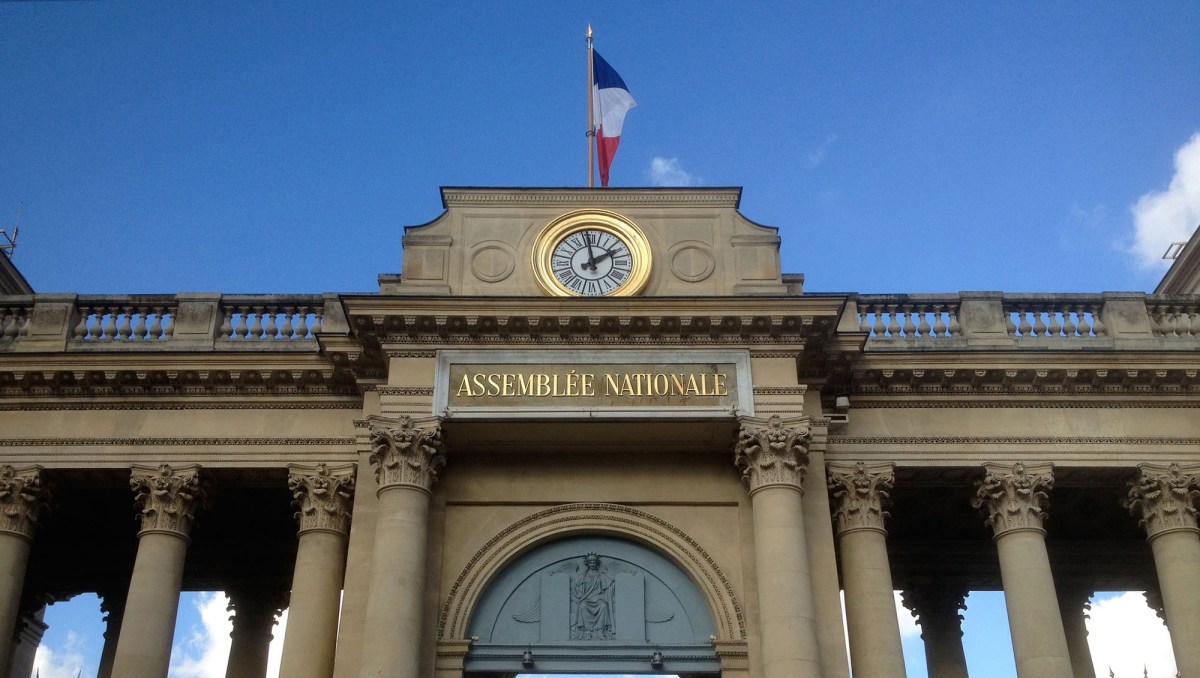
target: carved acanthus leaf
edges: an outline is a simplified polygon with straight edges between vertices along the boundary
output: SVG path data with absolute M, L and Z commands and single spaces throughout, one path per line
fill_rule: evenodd
M 29 539 L 33 537 L 40 512 L 47 500 L 47 493 L 43 483 L 42 468 L 38 466 L 15 468 L 10 465 L 0 466 L 0 532 L 15 534 Z
M 197 505 L 203 502 L 204 493 L 200 485 L 198 465 L 173 467 L 164 463 L 156 467 L 142 466 L 133 466 L 130 483 L 141 518 L 141 533 L 154 532 L 168 532 L 187 537 L 192 526 Z
M 828 484 L 834 503 L 834 511 L 839 533 L 860 529 L 885 530 L 884 523 L 889 514 L 884 509 L 895 481 L 893 464 L 880 464 L 868 465 L 861 461 L 852 465 L 832 463 L 828 464 Z
M 402 416 L 396 419 L 370 416 L 367 420 L 372 450 L 369 460 L 375 467 L 376 478 L 380 489 L 400 485 L 416 486 L 428 491 L 437 480 L 439 471 L 445 464 L 445 457 L 442 450 L 442 432 L 439 417 L 417 419 L 407 416 Z
M 288 484 L 293 496 L 293 504 L 299 509 L 295 515 L 298 521 L 300 534 L 312 530 L 331 531 L 346 535 L 349 530 L 355 483 L 356 468 L 353 464 L 331 467 L 323 463 L 313 466 L 293 464 L 289 466 Z
M 965 584 L 957 586 L 931 578 L 922 577 L 914 580 L 901 593 L 902 603 L 910 612 L 922 629 L 922 638 L 929 631 L 955 629 L 961 638 L 962 632 L 961 624 L 964 618 L 960 611 L 968 609 L 965 600 L 968 592 Z
M 986 475 L 980 484 L 972 504 L 975 508 L 983 510 L 986 517 L 986 524 L 992 528 L 996 537 L 1014 530 L 1031 530 L 1042 531 L 1049 497 L 1048 492 L 1053 486 L 1053 464 L 1047 463 L 1028 466 L 1020 462 L 1011 466 L 996 464 L 985 464 Z
M 1200 465 L 1183 466 L 1173 463 L 1168 465 L 1146 464 L 1139 465 L 1139 474 L 1130 484 L 1125 506 L 1139 519 L 1139 524 L 1145 528 L 1149 540 L 1164 533 L 1177 530 L 1198 531 L 1196 501 L 1200 494 Z
M 740 427 L 735 448 L 735 463 L 742 472 L 742 478 L 752 492 L 768 485 L 789 485 L 802 489 L 808 458 L 808 447 L 812 436 L 808 417 L 788 419 L 776 415 L 766 419 L 751 417 L 739 417 Z

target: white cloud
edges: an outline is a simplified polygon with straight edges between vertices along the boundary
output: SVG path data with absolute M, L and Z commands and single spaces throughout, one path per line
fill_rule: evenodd
M 288 619 L 288 610 L 285 609 L 278 620 L 278 624 L 274 627 L 272 640 L 269 649 L 267 670 L 266 674 L 268 678 L 277 678 L 279 675 L 279 669 L 281 660 L 283 643 Z
M 907 608 L 903 605 L 900 591 L 893 591 L 895 606 L 899 624 L 899 628 L 902 640 L 920 636 L 921 630 L 915 618 Z
M 677 158 L 654 157 L 651 161 L 650 166 L 646 173 L 648 182 L 655 186 L 671 187 L 692 186 L 700 185 L 700 178 L 684 170 Z
M 1132 250 L 1142 268 L 1164 267 L 1168 264 L 1161 257 L 1171 242 L 1186 241 L 1200 222 L 1200 131 L 1175 153 L 1175 173 L 1166 191 L 1152 191 L 1143 195 L 1131 209 L 1134 218 L 1135 232 Z
M 170 666 L 170 675 L 174 678 L 223 678 L 226 672 L 231 641 L 230 635 L 232 624 L 229 619 L 228 598 L 221 592 L 206 592 L 194 596 L 191 602 L 198 610 L 201 622 L 189 630 L 184 641 L 173 648 Z
M 53 650 L 44 643 L 38 647 L 35 655 L 34 666 L 34 674 L 40 678 L 75 678 L 83 672 L 85 659 L 80 649 L 84 641 L 73 631 L 68 633 L 65 645 L 57 650 Z
M 1108 676 L 1110 668 L 1118 678 L 1141 678 L 1144 667 L 1150 678 L 1175 678 L 1176 670 L 1168 630 L 1147 604 L 1141 592 L 1125 592 L 1111 597 L 1099 597 L 1093 602 L 1087 623 L 1090 647 L 1097 676 Z
M 807 169 L 812 170 L 819 166 L 825 158 L 830 148 L 838 139 L 837 134 L 831 134 L 819 146 L 807 152 Z

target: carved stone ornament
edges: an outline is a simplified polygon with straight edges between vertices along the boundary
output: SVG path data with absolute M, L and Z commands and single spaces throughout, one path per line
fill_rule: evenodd
M 370 416 L 367 420 L 372 450 L 369 460 L 374 465 L 377 482 L 380 490 L 399 485 L 413 486 L 428 491 L 437 480 L 439 471 L 445 464 L 445 457 L 442 451 L 442 434 L 439 417 L 417 419 L 407 416 L 402 416 L 397 419 Z
M 35 466 L 18 469 L 10 465 L 0 466 L 0 533 L 6 533 L 32 539 L 35 531 L 40 511 L 46 500 L 46 492 L 42 482 L 42 467 Z
M 735 448 L 735 463 L 742 472 L 742 478 L 747 484 L 751 493 L 769 485 L 784 485 L 802 489 L 808 458 L 808 447 L 812 435 L 808 426 L 810 419 L 806 417 L 785 419 L 777 415 L 766 419 L 751 417 L 739 417 L 740 427 Z
M 1139 520 L 1139 524 L 1145 528 L 1149 541 L 1165 533 L 1179 530 L 1198 531 L 1196 501 L 1200 493 L 1200 465 L 1181 466 L 1173 463 L 1165 466 L 1154 464 L 1139 464 L 1139 475 L 1131 482 L 1125 505 Z
M 1009 531 L 1030 530 L 1044 532 L 1043 524 L 1046 517 L 1045 509 L 1048 503 L 1048 492 L 1053 486 L 1053 464 L 1047 463 L 1028 466 L 1020 462 L 1011 466 L 996 464 L 985 464 L 986 473 L 972 502 L 973 507 L 983 510 L 986 517 L 986 524 L 992 528 L 996 539 Z
M 861 461 L 852 465 L 831 463 L 827 465 L 828 473 L 828 484 L 834 503 L 834 511 L 839 533 L 862 529 L 869 529 L 885 532 L 884 522 L 889 515 L 883 508 L 888 499 L 895 480 L 893 464 L 877 464 L 869 465 Z
M 327 464 L 319 463 L 314 466 L 294 464 L 289 466 L 288 484 L 293 496 L 293 504 L 299 509 L 295 515 L 298 521 L 300 534 L 311 530 L 330 531 L 345 535 L 349 532 L 355 482 L 355 465 L 342 465 L 331 468 Z
M 195 510 L 205 497 L 199 481 L 200 466 L 196 465 L 174 467 L 163 463 L 157 467 L 133 466 L 130 483 L 141 518 L 141 529 L 138 535 L 155 532 L 165 532 L 187 537 L 193 524 Z
M 901 592 L 901 601 L 922 628 L 922 638 L 930 631 L 954 629 L 962 637 L 961 625 L 964 618 L 960 612 L 968 609 L 965 600 L 968 592 L 966 583 L 955 586 L 933 578 L 922 577 L 915 580 Z

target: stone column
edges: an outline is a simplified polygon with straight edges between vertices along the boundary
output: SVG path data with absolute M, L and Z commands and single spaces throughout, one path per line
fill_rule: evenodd
M 1146 532 L 1153 553 L 1167 626 L 1170 634 L 1178 671 L 1184 676 L 1200 676 L 1200 585 L 1200 529 L 1197 525 L 1196 499 L 1200 494 L 1200 465 L 1171 465 L 1139 464 L 1139 475 L 1131 484 L 1126 505 L 1139 519 Z
M 784 418 L 773 416 L 768 419 L 739 417 L 741 426 L 735 449 L 735 462 L 748 486 L 753 516 L 755 552 L 755 571 L 758 588 L 759 622 L 762 678 L 789 678 L 820 675 L 821 670 L 812 587 L 801 503 L 804 474 L 808 459 L 807 448 L 810 439 L 809 418 Z
M 998 553 L 1018 678 L 1072 678 L 1071 664 L 1048 556 L 1043 525 L 1049 490 L 1053 487 L 1053 465 L 1048 463 L 1028 466 L 1018 463 L 1011 466 L 989 463 L 984 466 L 987 472 L 973 501 L 974 506 L 983 510 L 992 529 Z
M 17 468 L 9 465 L 0 466 L 0 676 L 10 675 L 14 637 L 30 550 L 39 514 L 46 499 L 41 466 Z
M 888 514 L 882 509 L 894 483 L 894 466 L 890 464 L 867 464 L 860 462 L 852 465 L 828 463 L 828 483 L 832 496 L 840 549 L 851 662 L 855 676 L 887 678 L 906 678 L 906 674 L 886 543 L 885 520 Z
M 913 615 L 921 627 L 929 678 L 968 678 L 968 671 L 962 641 L 963 634 L 961 626 L 963 618 L 959 612 L 966 609 L 965 600 L 968 593 L 965 585 L 955 586 L 933 578 L 922 578 L 912 582 L 902 593 L 902 602 Z
M 118 592 L 108 591 L 103 591 L 99 593 L 101 600 L 100 608 L 106 625 L 103 635 L 104 642 L 101 654 L 97 678 L 111 678 L 114 659 L 121 628 L 126 600 L 126 592 L 122 590 Z
M 1097 678 L 1088 641 L 1088 632 L 1086 626 L 1087 613 L 1090 609 L 1090 599 L 1094 592 L 1090 587 L 1075 585 L 1063 585 L 1058 586 L 1058 599 L 1075 678 Z
M 289 486 L 298 509 L 299 539 L 280 675 L 301 678 L 329 678 L 333 671 L 341 592 L 344 578 L 347 539 L 349 531 L 356 467 L 352 464 L 333 467 L 319 463 L 315 466 L 289 465 Z
M 396 419 L 373 416 L 367 419 L 373 451 L 369 459 L 376 468 L 378 516 L 367 606 L 361 677 L 418 678 L 422 667 L 420 648 L 423 631 L 422 603 L 424 596 L 427 526 L 431 489 L 444 462 L 440 418 L 415 418 L 404 416 Z
M 224 591 L 231 601 L 227 610 L 233 613 L 230 619 L 232 623 L 230 653 L 227 661 L 226 678 L 262 678 L 266 676 L 270 643 L 273 638 L 272 629 L 277 622 L 277 617 L 287 605 L 287 593 L 267 584 L 262 585 L 232 587 Z
M 157 467 L 133 466 L 131 484 L 141 517 L 138 548 L 130 584 L 122 626 L 113 663 L 112 675 L 122 678 L 164 678 L 167 674 L 187 548 L 196 505 L 203 498 L 199 483 L 199 465 L 173 467 L 164 464 Z

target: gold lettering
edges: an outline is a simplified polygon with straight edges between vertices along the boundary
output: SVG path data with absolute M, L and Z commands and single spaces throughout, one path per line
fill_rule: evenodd
M 552 375 L 552 396 L 557 398 L 565 395 L 559 388 L 560 384 L 559 375 L 560 374 L 556 373 Z
M 715 394 L 719 396 L 725 396 L 729 395 L 728 388 L 726 382 L 728 375 L 722 373 L 714 374 L 715 382 Z
M 620 387 L 618 383 L 618 378 L 614 375 L 610 373 L 605 373 L 606 386 L 605 387 L 605 395 L 608 396 L 615 395 L 620 393 Z
M 499 375 L 495 373 L 487 374 L 487 382 L 489 387 L 486 395 L 493 397 L 499 395 L 501 388 L 499 380 Z
M 669 391 L 670 382 L 668 376 L 662 373 L 654 375 L 653 385 L 654 383 L 654 395 L 660 396 L 667 395 Z
M 510 373 L 506 373 L 502 375 L 502 390 L 501 395 L 507 397 L 514 396 L 513 381 L 514 374 Z
M 587 397 L 592 397 L 595 395 L 594 384 L 594 379 L 595 375 L 591 373 L 583 373 L 581 376 L 581 395 Z
M 537 397 L 544 397 L 549 396 L 551 392 L 550 385 L 550 375 L 544 373 L 540 373 L 536 375 L 537 384 L 536 393 Z
M 566 395 L 569 397 L 575 397 L 579 395 L 579 374 L 574 370 L 570 370 L 566 376 Z
M 635 395 L 632 378 L 632 375 L 624 374 L 622 381 L 622 386 L 619 392 L 620 395 Z
M 701 373 L 700 378 L 700 388 L 701 386 L 700 395 L 703 396 L 708 396 L 713 395 L 709 386 L 709 377 L 712 375 L 705 373 Z
M 516 394 L 522 396 L 529 396 L 533 395 L 534 374 L 531 374 L 526 377 L 526 375 L 516 374 Z
M 693 394 L 699 395 L 700 393 L 699 389 L 696 383 L 696 379 L 694 374 L 690 374 L 688 377 L 688 385 L 685 390 L 684 395 L 688 395 Z
M 484 381 L 484 373 L 475 373 L 472 378 L 472 383 L 474 386 L 474 392 L 471 394 L 476 397 L 484 395 L 486 388 Z
M 468 397 L 474 397 L 475 394 L 472 392 L 468 375 L 464 374 L 460 385 L 456 393 L 456 397 L 462 397 L 464 394 Z
M 683 395 L 685 388 L 683 378 L 683 374 L 674 373 L 670 375 L 673 387 L 672 393 L 675 395 Z

